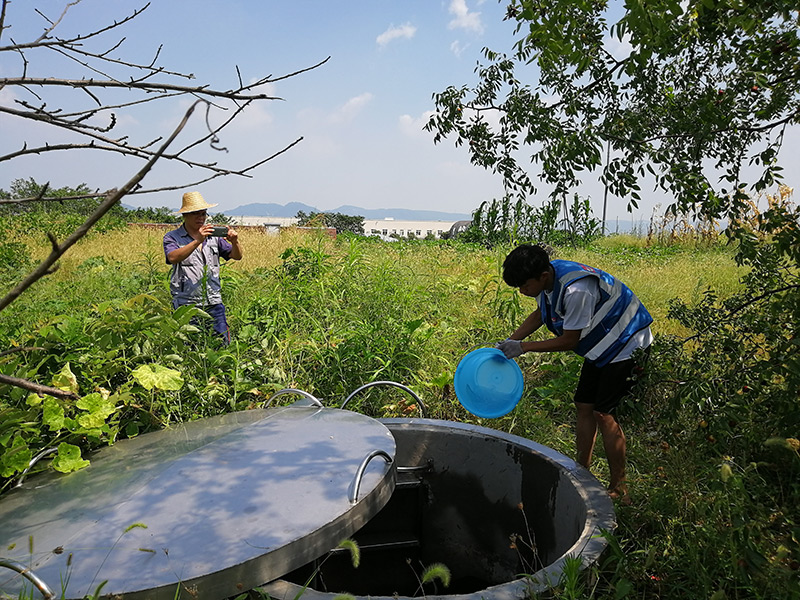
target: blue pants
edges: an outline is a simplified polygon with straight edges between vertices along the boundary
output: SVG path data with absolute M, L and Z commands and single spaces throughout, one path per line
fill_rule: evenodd
M 209 305 L 201 308 L 212 317 L 212 326 L 213 330 L 221 339 L 224 345 L 230 345 L 230 333 L 226 318 L 226 310 L 224 304 L 220 303 L 219 304 Z M 193 318 L 191 323 L 201 328 L 207 328 L 207 321 Z M 174 300 L 173 307 L 178 308 Z
M 226 318 L 226 312 L 224 304 L 221 303 L 205 307 L 205 311 L 213 318 L 213 330 L 222 338 L 224 345 L 228 345 L 230 342 L 230 333 Z

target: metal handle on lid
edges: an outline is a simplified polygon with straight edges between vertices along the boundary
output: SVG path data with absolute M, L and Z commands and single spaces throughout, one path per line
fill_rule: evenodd
M 274 399 L 282 395 L 295 394 L 303 396 L 311 401 L 315 405 L 319 407 L 324 408 L 322 402 L 314 396 L 307 392 L 298 389 L 292 388 L 285 388 L 276 392 L 267 400 L 267 404 L 265 406 L 269 406 Z
M 341 406 L 341 409 L 344 409 L 348 403 L 355 395 L 363 390 L 380 385 L 386 385 L 396 387 L 405 391 L 411 395 L 415 399 L 420 411 L 420 415 L 424 418 L 426 414 L 426 408 L 419 396 L 406 386 L 392 381 L 376 381 L 365 384 L 353 391 L 344 401 Z
M 30 461 L 28 466 L 22 471 L 19 477 L 17 482 L 14 487 L 20 487 L 23 483 L 26 476 L 30 469 L 42 458 L 52 453 L 57 451 L 57 448 L 46 448 L 33 457 Z
M 364 472 L 367 466 L 372 459 L 379 456 L 383 457 L 386 463 L 390 465 L 393 461 L 392 457 L 385 451 L 379 449 L 371 452 L 361 463 L 356 473 L 352 488 L 352 494 L 349 499 L 351 504 L 356 504 L 360 487 Z
M 50 600 L 55 598 L 54 594 L 44 581 L 23 564 L 14 560 L 0 557 L 0 567 L 4 567 L 15 571 L 30 581 L 40 592 L 45 599 Z

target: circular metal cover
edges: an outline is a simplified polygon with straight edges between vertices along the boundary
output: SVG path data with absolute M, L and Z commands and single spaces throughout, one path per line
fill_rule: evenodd
M 121 442 L 97 452 L 88 468 L 68 475 L 49 473 L 33 477 L 0 499 L 0 554 L 26 564 L 63 599 L 82 598 L 107 580 L 101 595 L 128 598 L 225 598 L 267 582 L 322 555 L 365 524 L 386 504 L 395 487 L 395 440 L 382 423 L 354 412 L 333 409 L 285 407 L 241 412 L 191 422 Z M 25 585 L 21 576 L 0 572 L 0 590 L 15 593 Z M 350 501 L 357 488 L 356 473 L 363 470 L 358 499 Z M 366 462 L 370 455 L 384 458 Z

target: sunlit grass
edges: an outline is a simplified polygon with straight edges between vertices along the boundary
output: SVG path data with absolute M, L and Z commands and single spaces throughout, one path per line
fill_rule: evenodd
M 307 247 L 341 260 L 359 261 L 371 266 L 379 272 L 389 266 L 403 273 L 402 277 L 452 296 L 452 301 L 466 318 L 478 320 L 486 308 L 479 300 L 486 294 L 504 285 L 500 278 L 500 266 L 509 248 L 486 249 L 431 245 L 422 243 L 365 243 L 361 241 L 337 241 L 324 234 L 290 229 L 278 235 L 265 233 L 262 229 L 239 228 L 239 233 L 244 255 L 242 261 L 229 261 L 225 269 L 243 272 L 276 268 L 282 263 L 281 255 L 287 248 Z M 603 269 L 624 281 L 643 301 L 654 317 L 653 332 L 680 335 L 686 333 L 666 316 L 670 301 L 677 297 L 690 304 L 700 299 L 706 290 L 713 289 L 721 297 L 735 292 L 745 271 L 733 262 L 733 249 L 720 243 L 702 246 L 692 242 L 665 247 L 651 245 L 646 238 L 629 235 L 611 235 L 584 249 L 558 248 L 556 257 L 586 263 Z M 50 279 L 62 283 L 72 280 L 77 266 L 97 257 L 135 269 L 148 268 L 164 275 L 165 282 L 169 268 L 164 259 L 162 242 L 164 233 L 173 227 L 167 226 L 160 229 L 138 227 L 92 235 L 78 243 L 61 261 L 60 268 Z M 42 259 L 49 250 L 49 242 L 43 238 L 24 238 L 34 259 Z M 534 310 L 535 301 L 526 298 L 519 298 L 523 311 Z
M 182 372 L 188 382 L 180 392 L 164 396 L 160 423 L 258 406 L 277 389 L 292 387 L 312 393 L 334 407 L 359 385 L 384 378 L 411 386 L 427 404 L 429 417 L 483 425 L 533 439 L 569 456 L 575 455 L 573 394 L 581 359 L 570 353 L 528 354 L 518 359 L 525 378 L 524 396 L 513 412 L 499 419 L 483 420 L 465 412 L 452 390 L 455 366 L 469 349 L 505 338 L 536 305 L 501 282 L 500 266 L 510 248 L 406 242 L 391 243 L 294 231 L 273 235 L 241 229 L 244 260 L 229 262 L 223 272 L 223 292 L 236 342 L 227 350 L 196 352 L 171 336 L 151 335 L 143 346 L 138 330 L 141 308 L 104 313 L 97 307 L 107 300 L 113 307 L 138 306 L 130 300 L 145 292 L 166 316 L 173 316 L 169 306 L 168 271 L 161 244 L 165 230 L 131 229 L 103 234 L 94 233 L 69 251 L 58 272 L 44 279 L 4 312 L 0 327 L 5 345 L 30 345 L 25 337 L 50 319 L 72 320 L 49 360 L 54 362 L 70 360 L 83 376 L 85 389 L 135 389 L 128 376 L 131 367 L 143 361 L 167 362 L 167 357 L 180 355 L 181 361 L 169 364 Z M 725 492 L 725 486 L 699 480 L 717 475 L 720 448 L 683 443 L 690 435 L 697 442 L 698 419 L 683 409 L 668 411 L 662 423 L 653 418 L 665 407 L 657 386 L 620 414 L 629 438 L 629 481 L 636 504 L 619 508 L 619 534 L 631 548 L 631 572 L 641 572 L 644 557 L 657 549 L 666 566 L 654 572 L 696 584 L 691 565 L 704 561 L 722 574 L 730 561 L 714 559 L 703 549 L 723 540 L 734 553 L 743 547 L 729 535 L 730 522 L 712 516 L 714 506 L 729 508 L 727 496 L 719 495 L 708 508 L 708 489 Z M 583 249 L 557 248 L 557 257 L 595 265 L 620 278 L 633 289 L 653 313 L 655 335 L 686 335 L 666 314 L 673 298 L 693 304 L 710 288 L 722 297 L 738 291 L 743 270 L 735 265 L 733 247 L 691 240 L 665 245 L 632 236 L 606 237 Z M 406 416 L 407 398 L 396 389 L 372 390 L 355 409 L 376 416 Z M 107 360 L 99 348 L 96 331 L 101 319 L 126 333 L 108 352 L 123 349 Z M 592 471 L 603 483 L 609 479 L 602 444 L 598 444 Z M 46 238 L 24 238 L 35 259 L 45 256 L 50 246 Z M 767 512 L 741 502 L 737 512 L 765 523 Z M 693 542 L 695 534 L 702 534 L 703 544 Z M 285 260 L 280 257 L 289 249 L 296 251 Z

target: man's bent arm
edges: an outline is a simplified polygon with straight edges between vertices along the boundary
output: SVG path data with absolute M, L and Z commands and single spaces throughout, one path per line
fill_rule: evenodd
M 581 330 L 565 330 L 561 336 L 539 341 L 522 342 L 521 346 L 522 352 L 550 352 L 569 351 L 573 350 L 577 347 L 580 340 Z
M 534 312 L 529 315 L 525 320 L 509 337 L 509 339 L 518 340 L 523 340 L 537 330 L 542 326 L 541 310 L 537 308 Z
M 174 264 L 182 261 L 189 257 L 190 254 L 202 244 L 201 240 L 193 239 L 190 243 L 170 251 L 166 256 L 167 261 L 171 264 Z
M 231 247 L 232 245 L 231 251 L 229 257 L 234 260 L 241 260 L 243 253 L 241 246 L 237 239 L 231 241 Z

